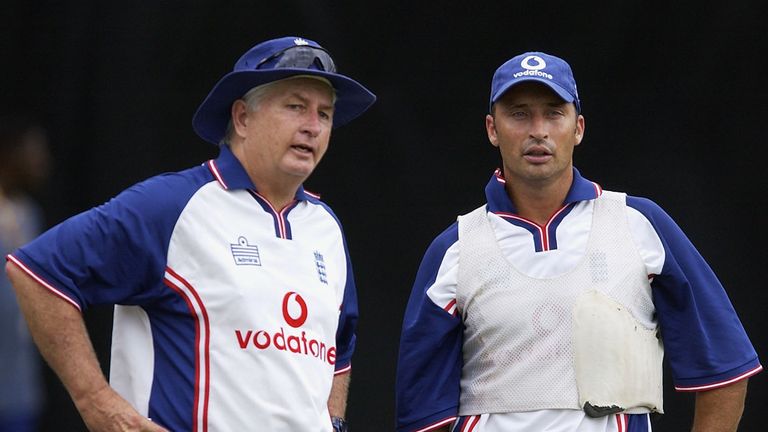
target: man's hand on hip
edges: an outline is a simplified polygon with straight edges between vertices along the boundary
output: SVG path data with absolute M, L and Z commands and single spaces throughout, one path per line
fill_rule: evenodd
M 91 432 L 169 432 L 140 414 L 124 399 L 110 387 L 106 386 L 75 403 L 86 425 Z

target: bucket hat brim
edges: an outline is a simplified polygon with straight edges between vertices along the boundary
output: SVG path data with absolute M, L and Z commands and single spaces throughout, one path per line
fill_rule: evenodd
M 299 75 L 312 75 L 327 79 L 334 88 L 336 95 L 336 100 L 334 108 L 333 127 L 339 127 L 351 121 L 367 110 L 376 101 L 376 96 L 358 82 L 343 75 L 318 70 L 298 68 L 234 71 L 227 74 L 217 83 L 197 110 L 193 118 L 193 128 L 198 135 L 207 141 L 218 145 L 223 138 L 231 117 L 231 107 L 234 101 L 243 97 L 250 89 L 265 84 Z

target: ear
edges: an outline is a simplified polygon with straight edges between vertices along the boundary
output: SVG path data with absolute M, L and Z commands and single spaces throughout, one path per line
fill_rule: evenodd
M 246 132 L 248 113 L 246 104 L 241 98 L 232 103 L 231 112 L 231 119 L 234 131 L 237 136 L 241 137 L 245 137 Z
M 575 145 L 579 145 L 584 137 L 585 127 L 585 120 L 582 115 L 578 115 L 577 117 L 575 129 L 574 133 L 575 137 Z
M 493 146 L 497 147 L 499 146 L 498 141 L 497 132 L 495 126 L 495 120 L 491 114 L 487 114 L 485 120 L 485 125 L 487 133 L 489 140 Z

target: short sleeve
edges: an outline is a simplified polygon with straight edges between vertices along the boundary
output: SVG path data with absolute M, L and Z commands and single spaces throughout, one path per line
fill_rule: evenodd
M 755 351 L 723 287 L 711 268 L 671 217 L 652 201 L 646 199 L 629 197 L 627 203 L 648 219 L 663 246 L 663 263 L 660 273 L 654 276 L 651 284 L 653 296 L 665 349 L 665 355 L 669 362 L 676 389 L 682 391 L 707 390 L 728 384 L 755 374 L 762 369 Z
M 356 330 L 358 318 L 358 307 L 356 289 L 351 262 L 348 251 L 345 244 L 345 248 L 347 263 L 347 273 L 343 299 L 341 307 L 336 337 L 337 357 L 335 367 L 335 373 L 342 373 L 348 371 L 351 367 L 351 359 L 355 349 L 356 339 Z
M 168 242 L 178 215 L 194 189 L 188 180 L 178 174 L 168 174 L 155 177 L 131 187 L 106 203 L 75 216 L 57 225 L 18 250 L 9 258 L 47 287 L 71 302 L 83 311 L 90 305 L 109 304 L 145 304 L 161 292 L 162 286 L 156 282 L 161 280 L 166 261 Z
M 458 264 L 458 228 L 456 223 L 435 239 L 425 254 L 417 274 L 406 310 L 401 335 L 397 371 L 396 393 L 397 431 L 413 431 L 443 425 L 455 418 L 458 412 L 462 363 L 462 322 L 455 305 L 456 282 L 456 272 Z

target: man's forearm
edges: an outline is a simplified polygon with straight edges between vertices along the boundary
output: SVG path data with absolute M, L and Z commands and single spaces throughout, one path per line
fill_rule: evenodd
M 31 334 L 42 355 L 57 374 L 75 402 L 76 403 L 108 385 L 101 370 L 81 314 L 79 310 L 50 292 L 10 261 L 6 265 L 6 270 L 15 290 L 20 308 L 24 315 Z
M 333 417 L 345 418 L 345 414 L 349 390 L 351 372 L 348 371 L 334 376 L 331 390 L 328 401 L 328 408 L 329 414 Z
M 728 386 L 696 393 L 696 399 L 693 432 L 732 432 L 736 431 L 743 412 L 748 380 L 744 379 Z
M 100 367 L 81 314 L 74 306 L 57 297 L 11 262 L 7 262 L 6 270 L 16 292 L 18 302 L 28 324 L 30 332 L 42 355 L 63 383 L 89 430 L 96 432 L 138 431 L 147 432 L 167 432 L 164 428 L 153 423 L 141 415 L 124 399 L 109 386 Z

